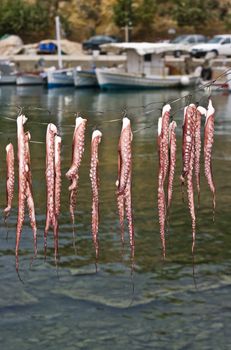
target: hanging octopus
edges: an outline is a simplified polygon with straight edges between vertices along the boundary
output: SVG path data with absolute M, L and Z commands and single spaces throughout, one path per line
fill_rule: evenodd
M 173 183 L 175 171 L 176 163 L 176 136 L 175 129 L 177 126 L 176 122 L 174 121 L 172 121 L 169 126 L 169 146 L 170 152 L 169 150 L 170 156 L 169 165 L 168 184 L 168 200 L 167 209 L 169 210 L 171 205 L 173 189 Z
M 96 261 L 98 259 L 99 249 L 98 235 L 99 217 L 99 185 L 98 166 L 99 162 L 98 155 L 98 147 L 101 141 L 102 135 L 102 134 L 99 130 L 95 130 L 92 135 L 91 148 L 91 156 L 90 175 L 92 191 L 92 237 L 95 248 L 96 257 Z
M 193 152 L 194 154 L 193 145 L 193 141 L 195 126 L 194 128 L 195 123 L 195 119 L 196 107 L 194 104 L 190 104 L 189 106 L 185 107 L 184 112 L 184 120 L 182 128 L 183 130 L 182 149 L 182 153 L 183 167 L 181 177 L 181 185 L 183 185 L 188 174 L 190 170 L 190 161 L 192 153 Z
M 131 181 L 132 159 L 132 149 L 131 144 L 133 136 L 131 129 L 130 121 L 126 116 L 123 120 L 122 128 L 118 148 L 118 178 L 116 182 L 117 190 L 117 200 L 119 216 L 120 223 L 121 229 L 121 238 L 124 243 L 124 214 L 126 214 L 128 225 L 130 245 L 131 249 L 131 255 L 133 260 L 134 256 L 134 251 L 135 247 L 134 236 L 134 230 L 132 210 L 131 191 Z
M 32 189 L 32 181 L 31 166 L 30 157 L 29 142 L 31 138 L 31 136 L 29 132 L 24 133 L 25 151 L 25 158 L 26 164 L 25 168 L 26 172 L 26 199 L 29 215 L 31 227 L 33 232 L 34 240 L 34 255 L 36 258 L 37 252 L 37 226 L 36 222 L 35 209 L 33 196 Z
M 55 165 L 54 161 L 55 157 L 55 137 L 57 134 L 57 129 L 54 124 L 50 123 L 47 127 L 46 140 L 46 176 L 47 196 L 47 200 L 46 221 L 44 233 L 44 245 L 45 257 L 46 259 L 47 237 L 48 231 L 51 226 L 54 230 L 54 236 L 55 234 L 55 230 L 57 223 L 56 224 L 55 207 Z M 55 259 L 57 257 L 55 254 Z M 56 249 L 55 252 L 56 255 Z
M 22 228 L 25 216 L 25 202 L 27 202 L 31 226 L 33 231 L 34 241 L 34 256 L 38 255 L 37 254 L 37 230 L 35 214 L 35 209 L 33 197 L 32 192 L 32 177 L 31 172 L 30 157 L 29 142 L 31 137 L 29 132 L 24 133 L 24 125 L 27 119 L 24 115 L 20 115 L 17 119 L 17 127 L 18 149 L 19 177 L 18 182 L 18 216 L 16 234 L 16 248 L 15 252 L 16 258 L 16 270 L 18 273 L 19 265 L 18 257 L 19 245 L 21 236 Z
M 187 188 L 188 204 L 191 218 L 192 226 L 192 254 L 194 254 L 195 241 L 196 229 L 196 220 L 194 200 L 193 175 L 194 166 L 195 158 L 195 144 L 196 122 L 197 112 L 195 104 L 191 104 L 185 108 L 184 113 L 183 136 L 182 156 L 183 158 L 183 168 L 181 178 L 181 183 L 183 186 L 186 177 L 187 181 Z
M 54 191 L 54 213 L 55 217 L 54 232 L 54 239 L 55 259 L 56 259 L 58 255 L 58 219 L 60 214 L 61 200 L 60 202 L 61 194 L 61 138 L 59 135 L 55 135 L 54 146 L 54 170 L 55 174 Z
M 213 197 L 213 219 L 214 221 L 216 203 L 215 192 L 215 186 L 213 178 L 212 169 L 212 150 L 214 139 L 214 116 L 215 110 L 212 105 L 212 101 L 210 100 L 209 99 L 208 109 L 207 111 L 205 124 L 204 131 L 204 162 L 205 176 L 207 180 L 211 193 L 212 191 Z
M 71 182 L 71 183 L 69 187 L 70 195 L 70 213 L 72 221 L 73 227 L 75 220 L 74 213 L 76 206 L 77 188 L 78 190 L 79 169 L 83 155 L 84 151 L 84 146 L 85 132 L 87 120 L 77 116 L 76 121 L 75 128 L 73 137 L 72 150 L 72 164 L 70 168 L 66 174 L 67 180 L 68 178 Z
M 164 186 L 169 167 L 169 123 L 171 106 L 168 104 L 163 107 L 162 113 L 162 117 L 159 118 L 158 125 L 158 147 L 159 161 L 158 184 L 158 210 L 160 230 L 160 235 L 162 246 L 163 258 L 165 259 L 166 254 L 165 233 L 166 209 L 166 204 Z M 171 180 L 170 182 L 169 188 L 171 185 Z
M 202 115 L 206 115 L 206 109 L 200 106 L 198 106 L 196 112 L 195 131 L 195 151 L 194 149 L 195 155 L 195 159 L 194 170 L 196 183 L 198 198 L 198 207 L 200 204 L 200 164 L 201 144 L 201 119 Z
M 7 205 L 5 209 L 4 210 L 4 221 L 6 224 L 6 221 L 10 213 L 12 207 L 12 203 L 14 194 L 14 183 L 15 179 L 14 168 L 14 149 L 12 143 L 9 143 L 6 147 L 6 158 L 7 170 L 6 189 Z

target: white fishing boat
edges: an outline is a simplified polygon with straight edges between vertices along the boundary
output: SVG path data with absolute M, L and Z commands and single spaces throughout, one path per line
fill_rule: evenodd
M 96 68 L 96 74 L 99 85 L 102 89 L 131 88 L 153 88 L 151 89 L 160 88 L 172 88 L 193 86 L 199 83 L 199 77 L 196 71 L 189 74 L 184 67 L 177 69 L 166 62 L 165 59 L 164 54 L 166 50 L 163 44 L 155 43 L 118 43 L 114 44 L 107 44 L 103 45 L 104 49 L 109 51 L 126 52 L 127 56 L 127 61 L 124 67 L 116 68 Z
M 4 61 L 0 61 L 0 85 L 3 84 L 16 84 L 17 72 L 16 68 L 15 63 L 12 62 L 7 60 L 2 60 Z
M 40 74 L 30 73 L 23 73 L 19 75 L 18 75 L 16 80 L 16 84 L 17 86 L 34 85 L 43 85 L 45 82 L 44 78 Z
M 48 88 L 59 87 L 75 86 L 74 85 L 73 69 L 71 68 L 69 68 L 67 69 L 48 70 L 46 71 L 47 77 L 47 84 Z
M 98 83 L 95 71 L 95 69 L 89 69 L 89 70 L 78 68 L 80 67 L 77 67 L 73 69 L 73 71 L 74 83 L 75 87 L 94 87 L 98 86 Z

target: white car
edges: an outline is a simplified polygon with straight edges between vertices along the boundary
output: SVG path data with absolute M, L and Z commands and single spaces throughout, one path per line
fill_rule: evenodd
M 184 53 L 190 53 L 191 48 L 196 44 L 204 43 L 207 42 L 207 38 L 203 35 L 197 34 L 190 34 L 188 35 L 182 35 L 178 36 L 165 45 L 167 50 L 168 49 L 171 53 L 172 52 L 175 57 L 179 57 Z
M 218 56 L 219 55 L 231 56 L 231 37 L 230 33 L 225 35 L 217 35 L 215 36 L 210 40 L 206 43 L 199 45 L 193 46 L 191 49 L 191 55 L 194 57 L 198 58 L 206 56 L 208 53 L 212 53 L 214 57 Z

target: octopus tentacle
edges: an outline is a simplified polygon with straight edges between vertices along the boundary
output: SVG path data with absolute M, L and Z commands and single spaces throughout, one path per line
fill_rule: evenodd
M 213 178 L 212 169 L 212 149 L 214 141 L 214 116 L 215 110 L 213 106 L 212 107 L 212 102 L 213 101 L 209 100 L 208 108 L 206 118 L 204 130 L 204 166 L 205 176 L 207 180 L 211 193 L 212 191 L 213 197 L 213 219 L 214 221 L 215 209 L 216 205 L 215 190 L 215 186 Z
M 119 216 L 121 231 L 121 237 L 122 243 L 124 240 L 124 214 L 126 214 L 128 224 L 129 236 L 131 251 L 132 261 L 134 257 L 134 250 L 135 246 L 134 237 L 134 230 L 132 210 L 131 189 L 131 181 L 132 159 L 132 149 L 131 144 L 133 136 L 132 134 L 130 121 L 127 117 L 123 118 L 123 123 L 118 148 L 118 178 L 116 182 L 117 190 L 117 200 Z
M 124 193 L 128 180 L 130 174 L 131 160 L 131 147 L 132 135 L 131 131 L 129 127 L 131 121 L 127 118 L 123 118 L 123 125 L 126 125 L 122 128 L 119 147 L 120 153 L 119 155 L 121 159 L 120 173 L 119 185 L 118 183 L 119 188 L 118 189 L 120 194 Z
M 55 144 L 54 139 L 55 141 L 55 136 L 57 133 L 57 129 L 55 125 L 51 123 L 47 125 L 46 142 L 46 175 L 47 197 L 47 202 L 46 219 L 46 223 L 44 233 L 44 247 L 45 257 L 46 259 L 47 236 L 50 226 L 54 227 L 56 223 L 55 214 L 55 195 L 54 191 L 55 181 L 55 169 L 54 162 Z
M 168 173 L 169 163 L 169 126 L 170 114 L 171 106 L 168 104 L 163 107 L 162 114 L 162 118 L 160 134 L 160 142 L 161 156 L 160 160 L 163 172 L 163 176 L 162 178 L 163 186 Z
M 61 200 L 60 202 L 61 194 L 61 141 L 62 143 L 61 138 L 59 135 L 55 135 L 54 144 L 54 163 L 55 173 L 54 194 L 54 201 L 55 215 L 54 234 L 54 240 L 55 260 L 56 260 L 58 256 L 58 228 L 59 230 L 58 219 L 60 214 Z
M 184 112 L 184 122 L 182 127 L 183 131 L 182 146 L 182 155 L 183 167 L 181 177 L 180 176 L 181 182 L 182 187 L 183 185 L 186 177 L 189 171 L 190 167 L 190 160 L 192 153 L 192 133 L 194 126 L 194 121 L 196 110 L 196 106 L 193 104 L 188 105 L 190 106 L 185 107 Z
M 200 164 L 201 144 L 201 117 L 206 114 L 206 109 L 200 106 L 198 106 L 196 112 L 195 132 L 195 161 L 194 168 L 196 184 L 198 196 L 198 207 L 200 204 Z
M 168 173 L 169 165 L 169 126 L 170 114 L 171 106 L 168 104 L 163 107 L 162 112 L 162 117 L 159 118 L 158 123 L 158 150 L 159 160 L 158 183 L 158 211 L 160 230 L 160 237 L 162 245 L 163 258 L 165 259 L 166 253 L 165 232 L 166 210 L 166 201 L 165 197 L 164 184 Z
M 192 254 L 194 254 L 195 243 L 196 231 L 196 220 L 195 211 L 194 198 L 193 179 L 193 171 L 194 159 L 195 157 L 193 148 L 192 147 L 190 159 L 188 172 L 187 177 L 187 187 L 188 201 L 189 209 L 191 217 L 192 225 Z
M 76 123 L 73 137 L 72 150 L 72 163 L 70 169 L 67 171 L 66 176 L 71 182 L 71 185 L 69 186 L 70 196 L 70 213 L 73 226 L 75 220 L 74 213 L 76 206 L 76 201 L 78 185 L 78 181 L 79 177 L 78 174 L 84 151 L 84 146 L 85 132 L 87 120 L 80 117 L 76 117 Z
M 163 182 L 163 175 L 164 171 L 163 166 L 163 161 L 162 154 L 163 156 L 162 145 L 161 135 L 162 127 L 162 117 L 160 117 L 158 121 L 158 146 L 159 162 L 158 183 L 158 213 L 160 229 L 160 235 L 162 246 L 163 257 L 165 258 L 166 251 L 165 244 L 165 218 L 166 214 L 165 197 Z
M 15 179 L 14 168 L 14 149 L 12 143 L 9 143 L 6 147 L 6 158 L 7 170 L 6 189 L 7 205 L 5 209 L 4 210 L 4 221 L 6 224 L 6 221 L 10 213 L 12 207 L 12 203 L 14 194 L 14 183 Z
M 96 256 L 96 260 L 98 259 L 99 249 L 98 235 L 99 215 L 99 185 L 98 166 L 99 162 L 98 157 L 98 148 L 100 141 L 101 143 L 102 134 L 99 130 L 95 130 L 92 135 L 91 150 L 91 156 L 90 175 L 92 191 L 92 237 L 95 248 Z
M 174 121 L 172 121 L 169 126 L 169 140 L 170 156 L 169 167 L 168 186 L 168 204 L 167 206 L 169 210 L 170 208 L 172 199 L 173 187 L 173 183 L 175 171 L 176 163 L 176 138 L 175 129 L 177 126 L 176 122 Z
M 21 236 L 22 228 L 24 221 L 25 214 L 26 184 L 26 160 L 25 155 L 26 149 L 25 151 L 24 132 L 24 125 L 27 119 L 24 115 L 20 115 L 17 119 L 17 129 L 18 151 L 18 169 L 19 174 L 18 185 L 18 215 L 16 233 L 16 246 L 15 250 L 16 262 L 16 270 L 18 273 L 19 267 L 19 261 L 18 257 L 20 240 Z
M 61 192 L 61 141 L 62 143 L 61 138 L 59 135 L 55 135 L 54 154 L 55 175 L 55 215 L 58 217 L 60 214 L 61 200 L 60 202 Z
M 37 252 L 37 226 L 36 222 L 35 209 L 33 196 L 32 187 L 32 179 L 31 168 L 30 157 L 29 142 L 31 138 L 30 134 L 31 133 L 27 132 L 24 134 L 25 148 L 25 156 L 26 164 L 25 168 L 26 172 L 26 198 L 29 215 L 31 227 L 32 227 L 34 242 L 34 255 L 36 258 Z

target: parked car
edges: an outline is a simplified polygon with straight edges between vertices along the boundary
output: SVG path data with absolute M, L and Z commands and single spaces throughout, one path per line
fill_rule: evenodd
M 202 45 L 197 45 L 192 47 L 191 50 L 191 55 L 196 58 L 200 58 L 203 57 L 210 52 L 211 53 L 213 53 L 215 57 L 219 55 L 231 56 L 231 37 L 230 33 L 225 35 L 217 35 L 215 36 L 210 40 L 206 43 Z
M 183 52 L 190 52 L 191 47 L 199 43 L 205 43 L 209 40 L 203 35 L 196 34 L 193 34 L 189 35 L 182 35 L 178 36 L 174 39 L 169 42 L 169 49 L 171 49 L 172 50 L 175 57 L 180 57 Z
M 86 51 L 91 53 L 94 50 L 98 50 L 101 52 L 99 53 L 104 53 L 103 49 L 100 48 L 100 45 L 105 44 L 111 43 L 115 43 L 120 41 L 117 37 L 113 36 L 103 35 L 98 35 L 90 38 L 82 43 L 82 47 L 83 51 Z

